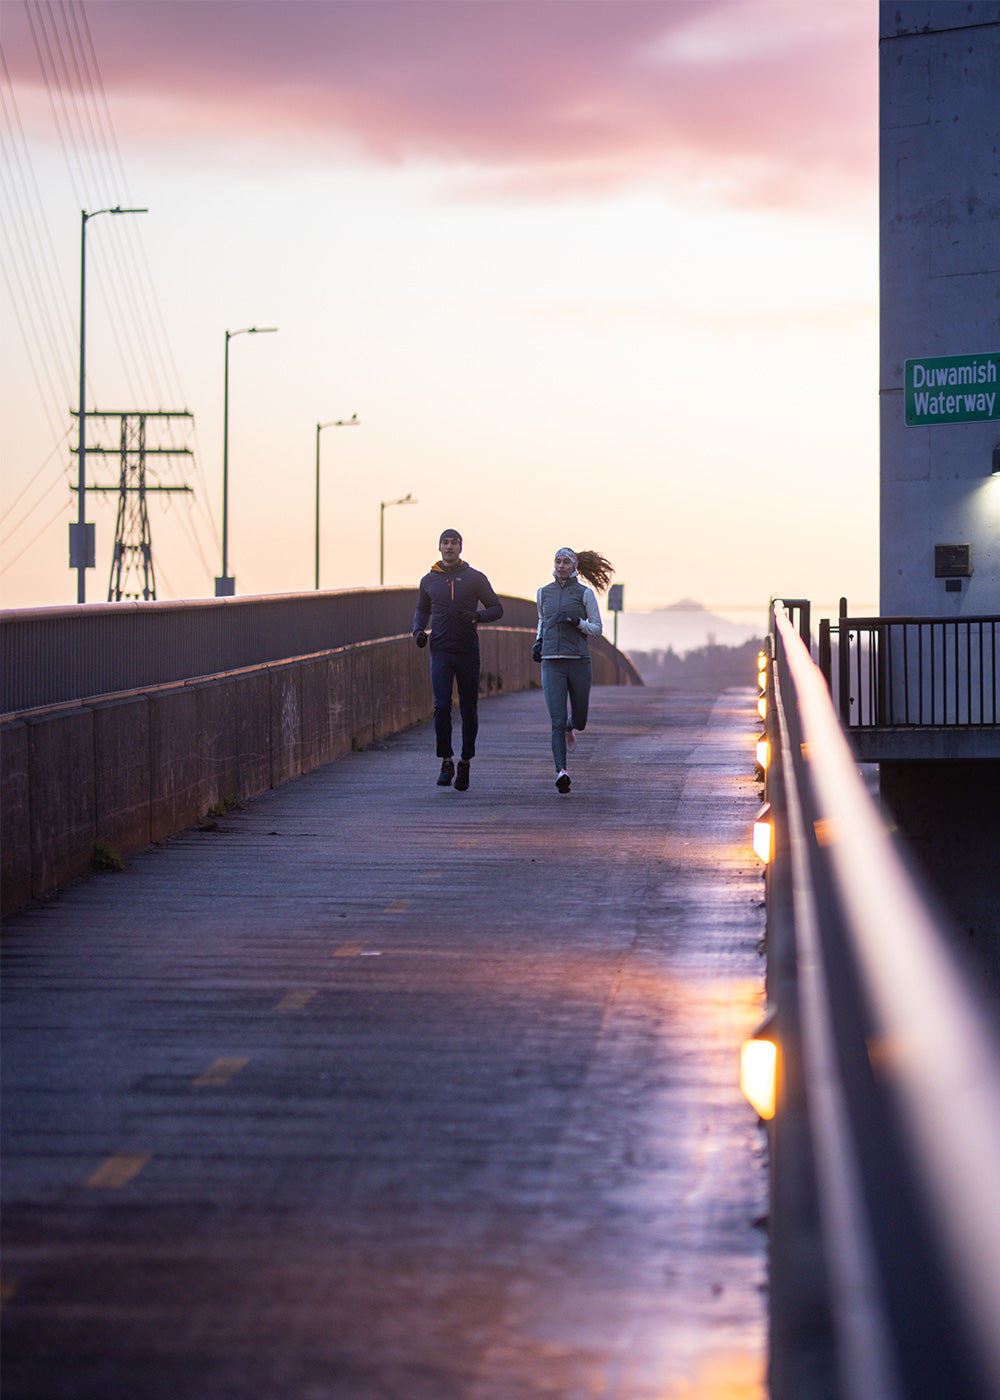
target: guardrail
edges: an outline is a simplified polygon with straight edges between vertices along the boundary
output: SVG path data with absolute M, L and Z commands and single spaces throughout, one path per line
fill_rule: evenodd
M 0 611 L 0 713 L 5 714 L 207 676 L 411 632 L 416 590 L 399 588 L 165 602 L 134 602 Z M 503 627 L 534 628 L 537 622 L 536 604 L 524 599 L 503 597 Z
M 774 605 L 766 695 L 766 723 L 771 755 L 760 823 L 770 829 L 767 904 L 769 1018 L 757 1036 L 779 1046 L 775 1113 L 769 1124 L 772 1170 L 771 1235 L 771 1400 L 916 1400 L 982 1400 L 1000 1395 L 1000 1048 L 991 1015 L 954 950 L 958 946 L 890 836 L 858 770 L 820 672 L 780 603 Z
M 0 611 L 0 714 L 9 714 L 205 677 L 410 633 L 416 596 L 413 587 L 169 602 L 134 602 Z M 605 639 L 594 639 L 595 684 L 641 684 L 641 679 L 628 659 Z M 502 630 L 536 628 L 537 610 L 534 600 L 502 595 Z M 613 662 L 615 678 L 598 678 L 598 665 L 604 674 Z

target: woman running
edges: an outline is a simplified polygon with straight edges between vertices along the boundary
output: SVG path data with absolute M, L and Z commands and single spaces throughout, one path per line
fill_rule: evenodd
M 592 673 L 588 637 L 602 635 L 603 625 L 594 589 L 604 592 L 614 572 L 608 560 L 591 550 L 578 553 L 567 547 L 559 549 L 554 558 L 553 582 L 540 587 L 537 594 L 538 624 L 532 658 L 541 662 L 543 692 L 551 720 L 551 747 L 556 770 L 556 787 L 560 794 L 569 793 L 571 782 L 566 767 L 568 749 L 575 747 L 576 733 L 586 727 Z M 586 588 L 581 578 L 594 586 Z

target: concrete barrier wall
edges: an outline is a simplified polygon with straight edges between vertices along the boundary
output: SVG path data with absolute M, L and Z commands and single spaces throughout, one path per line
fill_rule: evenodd
M 94 710 L 88 707 L 29 717 L 28 775 L 30 891 L 33 895 L 61 884 L 88 866 L 97 836 L 94 749 Z
M 26 720 L 13 719 L 0 726 L 0 812 L 2 816 L 2 830 L 0 834 L 0 882 L 5 904 L 21 904 L 31 897 L 30 811 L 29 788 L 30 754 L 30 731 Z
M 6 718 L 0 727 L 0 766 L 3 802 L 0 859 L 2 907 L 6 910 L 46 894 L 90 869 L 99 842 L 121 857 L 191 826 L 227 804 L 237 803 L 429 717 L 433 712 L 428 655 L 407 636 L 372 641 L 295 659 Z M 530 658 L 533 631 L 515 628 L 481 629 L 481 695 L 486 698 L 540 684 L 540 669 Z M 602 640 L 592 648 L 595 684 L 642 683 L 627 660 Z
M 2 775 L 2 823 L 0 853 L 3 909 L 44 895 L 89 869 L 98 842 L 123 856 L 189 827 L 226 803 L 247 800 L 308 770 L 428 717 L 432 710 L 427 654 L 406 637 L 364 643 L 313 656 L 221 675 L 189 684 L 176 684 L 8 718 L 0 727 L 0 771 Z M 481 641 L 485 694 L 524 688 L 532 682 L 529 633 L 484 629 Z

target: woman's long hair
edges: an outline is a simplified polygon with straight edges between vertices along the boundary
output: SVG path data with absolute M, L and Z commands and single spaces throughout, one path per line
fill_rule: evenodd
M 597 552 L 590 550 L 577 552 L 577 573 L 583 577 L 599 592 L 605 591 L 615 571 L 609 561 Z

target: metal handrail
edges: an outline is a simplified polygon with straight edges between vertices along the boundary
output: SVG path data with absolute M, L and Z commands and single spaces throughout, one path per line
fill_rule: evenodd
M 415 588 L 388 588 L 177 601 L 135 602 L 0 611 L 0 713 L 6 714 L 227 672 L 375 639 L 410 633 L 416 597 Z M 503 628 L 535 628 L 538 611 L 533 601 L 503 596 Z
M 416 597 L 413 587 L 163 602 L 134 602 L 0 611 L 0 715 L 9 715 L 208 677 L 410 633 Z M 612 665 L 617 684 L 642 684 L 633 663 L 604 637 L 590 639 L 594 662 L 605 676 Z M 491 626 L 505 632 L 535 630 L 538 621 L 536 601 L 502 594 L 503 618 Z
M 957 946 L 889 836 L 859 773 L 823 680 L 782 606 L 773 608 L 774 644 L 772 747 L 780 756 L 781 825 L 794 927 L 797 998 L 790 1038 L 780 1040 L 789 1063 L 786 1084 L 802 1083 L 807 1101 L 841 1394 L 859 1400 L 948 1395 L 950 1400 L 1000 1395 L 1000 1048 L 989 1015 L 952 950 Z

